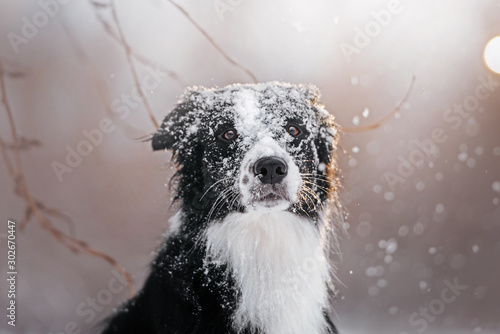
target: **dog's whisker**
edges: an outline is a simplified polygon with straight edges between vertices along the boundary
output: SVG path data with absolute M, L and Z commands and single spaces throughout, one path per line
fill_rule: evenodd
M 311 178 L 307 177 L 302 178 L 303 181 L 306 181 L 312 184 L 321 185 L 320 183 L 313 182 L 315 181 L 324 182 L 324 180 Z
M 222 182 L 231 179 L 228 177 L 226 178 L 224 178 L 216 182 L 207 189 L 202 196 L 201 195 L 200 202 L 209 191 L 218 184 Z
M 231 203 L 230 208 L 232 208 L 237 200 L 238 202 L 239 200 L 241 195 L 238 193 L 234 192 L 234 198 L 232 202 Z M 238 206 L 239 208 L 239 205 Z
M 328 189 L 327 188 L 317 184 L 316 183 L 305 180 L 301 180 L 306 184 L 308 184 L 318 188 L 326 192 L 328 192 Z
M 306 191 L 305 196 L 309 199 L 309 203 L 310 202 L 312 206 L 314 211 L 317 211 L 317 208 L 316 201 L 315 201 L 313 196 L 312 196 L 307 192 Z
M 297 194 L 298 196 L 298 201 L 295 205 L 295 209 L 300 212 L 306 214 L 307 214 L 303 207 L 303 203 L 304 199 L 303 195 L 300 193 L 300 189 Z
M 310 176 L 304 175 L 306 176 L 302 176 L 302 178 L 306 179 L 319 181 L 326 182 L 329 180 L 325 177 L 316 176 L 312 175 Z
M 231 188 L 229 188 L 229 192 L 228 190 L 224 195 L 224 201 L 220 203 L 223 204 L 224 202 L 227 203 L 229 210 L 231 207 L 231 203 L 233 199 L 233 198 L 236 194 L 236 192 Z M 219 212 L 222 207 L 222 205 L 221 204 L 216 213 L 216 214 Z
M 319 196 L 318 192 L 321 191 L 326 193 L 327 191 L 327 190 L 317 186 L 318 185 L 312 184 L 313 185 L 304 184 L 303 186 L 308 188 L 309 191 L 315 194 L 317 198 L 318 194 Z
M 316 179 L 306 178 L 302 178 L 302 181 L 307 182 L 309 182 L 310 184 L 319 185 L 317 186 L 327 187 L 328 185 L 328 183 L 324 180 Z
M 220 205 L 226 200 L 227 200 L 226 195 L 232 191 L 233 191 L 231 187 L 228 187 L 220 193 L 210 211 L 208 215 L 208 219 L 210 220 L 216 208 Z
M 307 179 L 323 181 L 328 181 L 328 177 L 326 176 L 311 174 L 301 174 L 302 177 Z
M 313 201 L 309 195 L 306 189 L 302 187 L 301 190 L 303 191 L 302 194 L 304 199 L 305 199 L 304 201 L 310 210 L 312 210 L 315 206 Z M 313 207 L 311 207 L 310 203 L 311 205 L 312 203 Z
M 213 212 L 218 205 L 222 202 L 224 198 L 224 193 L 228 190 L 226 189 L 220 193 L 214 202 L 214 203 L 211 208 L 208 214 L 208 219 L 206 220 L 210 221 Z
M 302 189 L 307 193 L 312 196 L 313 199 L 316 199 L 316 203 L 318 203 L 320 204 L 322 209 L 324 209 L 323 203 L 321 201 L 319 197 L 313 190 L 306 186 L 303 186 Z M 315 206 L 315 208 L 317 208 L 316 204 L 314 204 Z
M 309 173 L 302 172 L 299 174 L 304 175 L 316 176 L 323 177 L 327 177 L 323 175 L 318 173 L 319 172 L 316 171 Z
M 309 208 L 310 210 L 310 206 L 308 205 L 306 196 L 299 190 L 299 196 L 301 197 L 302 201 L 298 202 L 300 203 L 300 210 L 305 214 L 308 216 L 310 216 L 308 212 L 305 210 L 304 209 L 302 204 L 305 203 Z
M 225 198 L 225 202 L 229 204 L 231 201 L 233 196 L 237 195 L 233 188 L 229 188 L 230 190 L 229 192 L 225 194 Z M 218 214 L 222 208 L 222 205 L 220 205 L 216 214 Z M 230 196 L 226 196 L 226 195 L 230 194 L 228 195 Z M 228 207 L 231 208 L 231 206 Z M 220 203 L 222 204 L 223 202 Z
M 321 201 L 321 200 L 316 192 L 314 191 L 309 187 L 304 185 L 303 187 L 305 190 L 307 192 L 313 196 L 318 202 L 318 203 L 322 204 Z

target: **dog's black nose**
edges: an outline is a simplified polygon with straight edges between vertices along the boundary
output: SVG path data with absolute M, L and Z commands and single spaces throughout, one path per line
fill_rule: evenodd
M 255 164 L 254 167 L 254 174 L 259 177 L 262 183 L 267 184 L 273 184 L 280 183 L 284 178 L 287 174 L 287 166 L 284 160 L 276 157 L 267 157 L 259 159 Z

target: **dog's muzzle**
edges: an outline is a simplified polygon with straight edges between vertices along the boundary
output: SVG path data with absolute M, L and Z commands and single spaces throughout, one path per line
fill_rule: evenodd
M 301 184 L 301 177 L 299 169 L 290 154 L 273 139 L 269 137 L 264 137 L 256 143 L 253 146 L 245 155 L 241 163 L 237 185 L 240 195 L 241 204 L 248 210 L 272 209 L 273 210 L 285 210 L 298 200 L 298 191 Z
M 258 160 L 254 165 L 254 175 L 260 179 L 263 184 L 269 184 L 273 185 L 281 182 L 286 176 L 288 172 L 288 168 L 286 163 L 283 159 L 276 157 L 265 157 Z

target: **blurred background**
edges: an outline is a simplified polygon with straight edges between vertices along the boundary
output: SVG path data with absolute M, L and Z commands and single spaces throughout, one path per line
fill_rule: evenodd
M 0 0 L 0 58 L 4 90 L 0 114 L 0 137 L 3 143 L 0 167 L 0 240 L 2 277 L 0 281 L 0 333 L 95 333 L 100 321 L 130 296 L 113 260 L 132 275 L 136 291 L 141 287 L 172 212 L 167 184 L 173 170 L 168 153 L 152 152 L 149 144 L 136 140 L 155 131 L 155 124 L 171 110 L 186 85 L 219 86 L 235 83 L 278 81 L 315 84 L 322 92 L 322 101 L 344 129 L 340 158 L 344 186 L 342 200 L 349 214 L 341 244 L 342 256 L 338 258 L 339 293 L 333 302 L 340 333 L 500 333 L 500 63 L 500 0 L 418 0 L 284 1 L 212 0 L 172 2 L 168 0 L 132 1 L 80 0 Z M 5 315 L 7 304 L 7 218 L 17 221 L 17 327 L 8 326 Z M 415 83 L 397 114 L 376 130 L 354 133 L 347 129 L 371 125 L 390 113 L 406 94 L 415 75 Z M 88 243 L 90 248 L 113 258 L 83 254 L 91 249 L 71 241 L 73 236 Z M 42 218 L 28 215 L 26 188 Z M 10 109 L 16 130 L 17 144 L 13 137 L 6 106 Z M 16 154 L 21 158 L 23 174 L 19 173 Z

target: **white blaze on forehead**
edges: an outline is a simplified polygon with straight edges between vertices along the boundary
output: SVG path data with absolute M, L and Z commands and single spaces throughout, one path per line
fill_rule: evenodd
M 252 142 L 254 137 L 257 135 L 262 136 L 266 131 L 266 127 L 260 119 L 261 114 L 260 107 L 257 96 L 258 92 L 252 89 L 243 89 L 236 93 L 234 98 L 235 122 L 235 127 L 240 137 L 244 146 L 249 146 Z
M 257 99 L 255 95 L 256 91 L 248 89 L 244 89 L 237 93 L 234 100 L 235 104 L 235 110 L 239 117 L 240 117 L 243 124 L 251 124 L 255 122 L 255 120 L 259 113 L 259 108 Z

